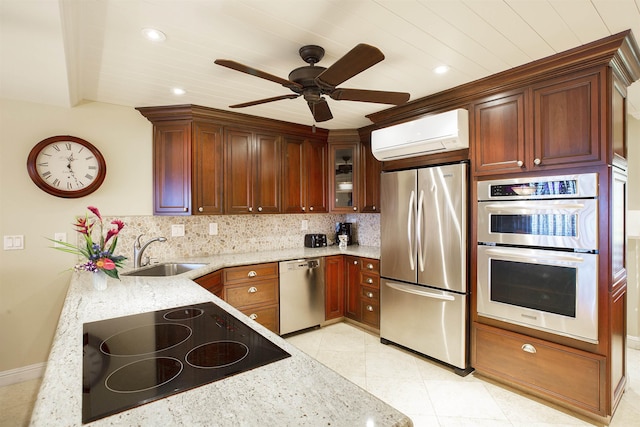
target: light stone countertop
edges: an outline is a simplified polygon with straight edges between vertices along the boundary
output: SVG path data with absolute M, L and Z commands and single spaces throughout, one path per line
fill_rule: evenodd
M 31 426 L 81 426 L 82 400 L 82 323 L 186 305 L 212 301 L 232 314 L 290 353 L 291 357 L 92 422 L 92 426 L 122 425 L 155 426 L 277 426 L 412 426 L 411 419 L 302 352 L 278 336 L 251 320 L 186 277 L 195 273 L 191 272 L 182 275 L 162 278 L 124 276 L 121 281 L 109 279 L 107 290 L 94 291 L 90 273 L 77 273 L 73 275 L 57 328 L 42 384 L 31 419 Z M 263 253 L 226 255 L 208 258 L 210 265 L 198 271 L 195 277 L 222 267 L 344 253 L 377 258 L 378 248 L 353 247 L 345 251 L 330 248 L 272 251 Z

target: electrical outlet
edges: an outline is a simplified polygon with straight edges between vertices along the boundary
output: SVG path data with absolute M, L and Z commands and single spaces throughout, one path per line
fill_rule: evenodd
M 20 250 L 24 249 L 24 235 L 4 235 L 4 250 Z
M 56 232 L 58 233 L 54 233 L 54 240 L 61 242 L 67 242 L 67 234 L 64 232 Z M 54 248 L 64 247 L 65 246 L 59 243 L 54 243 Z
M 308 230 L 308 220 L 302 220 L 301 223 L 301 230 L 306 231 L 304 230 Z
M 172 237 L 181 237 L 185 235 L 185 229 L 184 224 L 175 224 L 171 225 L 171 233 Z
M 209 235 L 218 235 L 218 224 L 216 223 L 209 223 Z

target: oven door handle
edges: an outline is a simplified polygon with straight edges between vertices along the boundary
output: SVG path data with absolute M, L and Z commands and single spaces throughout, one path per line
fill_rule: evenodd
M 485 210 L 492 213 L 521 213 L 547 211 L 556 211 L 560 210 L 565 211 L 579 211 L 585 209 L 585 203 L 558 203 L 554 204 L 541 202 L 526 202 L 524 203 L 503 203 L 489 204 L 484 206 Z
M 435 293 L 420 289 L 416 289 L 418 286 L 407 285 L 398 283 L 390 282 L 386 282 L 386 285 L 391 288 L 402 292 L 430 298 L 448 301 L 454 301 L 455 299 L 452 295 Z
M 551 262 L 552 264 L 556 264 L 559 262 L 581 263 L 585 261 L 583 257 L 567 254 L 557 252 L 553 252 L 553 256 L 523 255 L 514 254 L 513 252 L 496 249 L 488 249 L 486 251 L 487 255 L 500 258 L 501 259 L 515 261 L 521 261 L 529 263 L 537 263 L 543 261 Z

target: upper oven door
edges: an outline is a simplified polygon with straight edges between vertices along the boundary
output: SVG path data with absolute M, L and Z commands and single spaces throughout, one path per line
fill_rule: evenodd
M 508 244 L 541 247 L 577 249 L 590 251 L 598 249 L 598 222 L 597 199 L 563 199 L 559 200 L 490 201 L 478 202 L 478 241 L 484 243 Z

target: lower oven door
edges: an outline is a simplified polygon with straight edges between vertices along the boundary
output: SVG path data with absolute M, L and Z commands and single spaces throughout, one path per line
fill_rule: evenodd
M 598 335 L 597 269 L 598 255 L 594 254 L 478 245 L 478 265 L 477 310 L 479 315 L 492 318 L 590 342 L 597 343 Z

